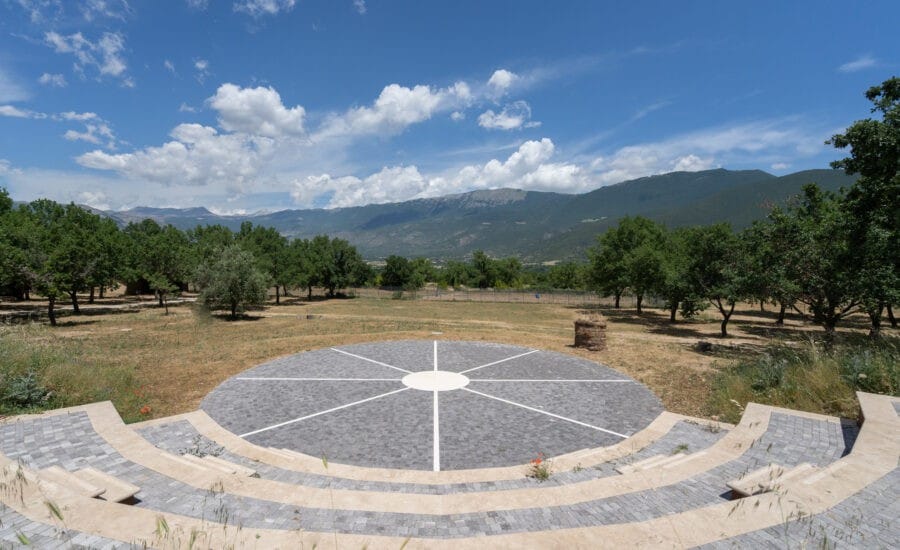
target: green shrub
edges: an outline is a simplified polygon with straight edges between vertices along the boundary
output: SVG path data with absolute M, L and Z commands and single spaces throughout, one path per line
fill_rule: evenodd
M 13 377 L 8 382 L 4 384 L 5 388 L 1 397 L 4 409 L 29 409 L 44 406 L 50 399 L 52 392 L 41 384 L 38 379 L 37 375 L 34 371 L 30 371 L 24 374 Z
M 813 342 L 797 347 L 779 345 L 769 347 L 760 355 L 739 361 L 720 370 L 713 381 L 708 406 L 709 413 L 729 422 L 738 422 L 747 403 L 753 402 L 838 416 L 853 416 L 856 412 L 855 391 L 896 395 L 900 389 L 900 342 L 895 338 L 875 343 L 869 342 L 847 344 L 828 350 Z

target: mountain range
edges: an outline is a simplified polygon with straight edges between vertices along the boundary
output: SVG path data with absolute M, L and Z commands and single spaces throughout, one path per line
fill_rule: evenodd
M 123 224 L 148 218 L 184 229 L 210 224 L 220 224 L 236 230 L 244 221 L 275 228 L 285 236 L 307 239 L 321 233 L 346 239 L 356 246 L 366 259 L 380 259 L 392 254 L 439 259 L 461 259 L 480 249 L 495 257 L 518 256 L 525 263 L 584 258 L 585 250 L 595 242 L 596 237 L 627 215 L 642 215 L 672 227 L 728 222 L 737 230 L 765 217 L 772 205 L 783 205 L 808 183 L 816 183 L 824 189 L 835 191 L 856 181 L 841 171 L 825 169 L 804 171 L 778 177 L 763 171 L 714 169 L 696 172 L 675 172 L 636 179 L 604 187 L 582 194 L 568 194 L 510 189 L 482 190 L 433 198 L 347 208 L 290 210 L 241 216 L 216 215 L 205 208 L 157 208 L 143 207 L 104 213 Z

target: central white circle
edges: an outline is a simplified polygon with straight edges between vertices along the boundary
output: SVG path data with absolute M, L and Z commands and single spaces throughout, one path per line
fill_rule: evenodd
M 402 378 L 402 383 L 410 388 L 427 391 L 446 391 L 458 389 L 465 387 L 469 382 L 469 378 L 461 374 L 447 371 L 422 371 L 409 374 Z

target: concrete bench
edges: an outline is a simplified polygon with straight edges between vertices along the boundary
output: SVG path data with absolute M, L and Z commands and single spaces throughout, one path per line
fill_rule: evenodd
M 38 475 L 39 478 L 69 489 L 79 494 L 93 498 L 97 498 L 105 492 L 105 488 L 75 475 L 75 474 L 64 469 L 55 465 L 39 470 Z
M 775 463 L 751 472 L 737 479 L 729 481 L 726 485 L 731 489 L 732 499 L 742 498 L 752 495 L 774 491 L 788 480 L 806 476 L 814 473 L 819 469 L 808 463 L 803 463 L 791 468 L 786 468 Z
M 112 502 L 124 502 L 133 498 L 141 489 L 137 486 L 122 480 L 114 476 L 90 467 L 86 467 L 74 472 L 74 476 L 87 483 L 103 488 L 104 490 L 100 498 Z

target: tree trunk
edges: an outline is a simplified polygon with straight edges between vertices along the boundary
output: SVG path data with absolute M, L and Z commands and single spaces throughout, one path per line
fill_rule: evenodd
M 237 303 L 233 302 L 231 304 L 231 318 L 234 319 L 236 318 Z
M 105 297 L 105 287 L 101 285 L 99 288 L 99 298 L 102 299 Z
M 73 291 L 69 293 L 70 295 L 74 313 L 77 315 L 80 314 L 80 310 L 77 298 L 77 293 Z
M 165 310 L 165 315 L 168 315 L 169 313 L 168 307 L 168 303 L 166 299 L 164 297 L 163 299 L 163 303 Z
M 614 306 L 615 310 L 620 308 L 620 304 L 621 292 L 618 291 L 614 293 Z
M 868 313 L 871 323 L 869 334 L 869 338 L 876 339 L 880 336 L 882 314 L 884 307 L 883 303 L 876 310 L 870 311 Z
M 308 301 L 311 301 L 312 297 L 312 285 L 308 286 Z
M 55 312 L 54 309 L 56 300 L 55 296 L 49 296 L 48 299 L 48 315 L 51 326 L 55 327 L 57 325 Z
M 670 322 L 675 324 L 676 320 L 676 315 L 678 307 L 678 303 L 677 301 L 673 301 L 670 305 Z
M 892 327 L 893 328 L 897 328 L 898 324 L 896 317 L 895 318 L 893 311 L 892 306 L 893 305 L 889 304 L 886 306 L 888 317 L 888 318 Z
M 280 289 L 279 285 L 276 284 L 275 286 L 276 294 L 276 305 L 280 305 Z
M 784 303 L 780 303 L 780 307 L 778 316 L 775 322 L 776 326 L 783 326 L 785 317 L 786 307 L 787 307 Z
M 730 318 L 735 308 L 735 304 L 733 302 L 730 307 L 730 308 L 727 312 L 719 299 L 717 300 L 717 304 L 721 314 L 723 315 L 723 319 L 720 326 L 721 332 L 721 337 L 724 338 L 728 337 L 727 330 L 727 325 Z
M 638 314 L 642 314 L 642 306 L 643 294 L 641 293 L 637 293 L 636 296 L 636 306 L 637 312 Z
M 93 304 L 94 303 L 95 295 L 95 287 L 92 286 L 90 289 L 89 298 L 89 304 Z
M 158 306 L 160 307 L 164 307 L 164 303 L 163 294 L 161 291 L 157 291 Z
M 764 300 L 760 300 L 759 302 L 760 308 L 760 312 L 765 312 L 765 306 L 764 308 L 765 303 Z
M 826 347 L 830 349 L 833 344 L 835 340 L 836 332 L 836 325 L 838 320 L 837 316 L 832 314 L 825 317 L 823 323 L 824 328 L 825 332 L 825 339 Z

